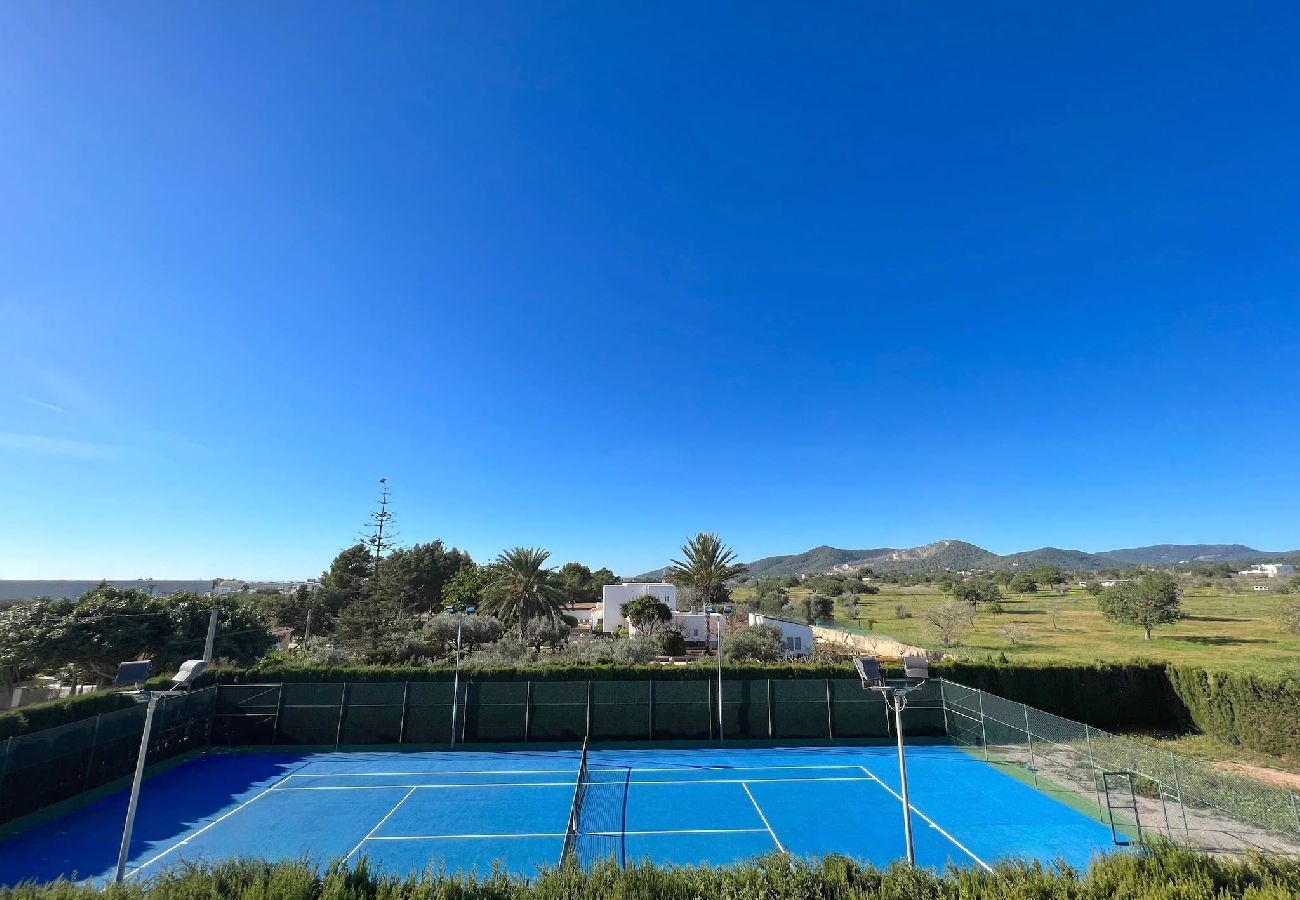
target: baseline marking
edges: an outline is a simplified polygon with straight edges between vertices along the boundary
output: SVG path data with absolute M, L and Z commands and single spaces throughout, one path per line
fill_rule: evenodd
M 780 851 L 784 853 L 785 849 L 775 834 L 754 796 L 745 782 L 741 780 L 740 784 L 749 798 L 770 836 Z
M 240 811 L 262 797 L 270 793 L 294 775 L 293 771 L 272 785 L 187 837 L 165 849 L 126 874 L 125 878 L 129 878 L 151 865 L 166 855 L 184 845 L 216 825 Z M 299 768 L 305 767 L 308 763 L 304 762 Z
M 993 873 L 993 869 L 964 845 L 913 804 L 909 803 L 909 808 L 928 824 L 951 842 L 987 871 Z M 902 797 L 865 767 L 859 767 L 884 789 L 902 803 Z
M 519 770 L 440 770 L 418 771 L 350 772 L 296 772 L 287 777 L 300 778 L 325 777 L 389 777 L 412 776 L 475 775 L 508 775 L 519 774 L 570 775 L 577 770 L 561 769 Z M 634 773 L 647 772 L 728 771 L 743 772 L 781 770 L 860 769 L 859 765 L 791 765 L 769 766 L 700 766 L 650 767 L 624 766 L 619 765 L 612 768 L 631 768 Z
M 402 788 L 442 790 L 489 788 L 573 787 L 571 782 L 496 782 L 411 785 L 407 783 L 364 785 L 328 785 L 293 787 L 276 787 L 275 792 L 334 791 L 375 790 Z M 745 779 L 686 779 L 680 780 L 631 781 L 637 788 L 646 787 L 712 784 L 746 784 Z M 879 781 L 873 777 L 838 776 L 823 778 L 797 778 L 751 779 L 767 783 L 852 782 Z
M 344 857 L 344 861 L 349 860 L 361 847 L 366 841 L 372 837 L 375 833 L 397 810 L 417 790 L 413 786 L 375 825 L 349 853 Z

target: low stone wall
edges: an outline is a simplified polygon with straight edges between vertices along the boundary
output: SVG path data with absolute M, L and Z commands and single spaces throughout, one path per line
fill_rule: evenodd
M 905 656 L 922 656 L 930 660 L 936 660 L 942 657 L 941 653 L 906 644 L 885 636 L 855 634 L 837 629 L 818 626 L 810 626 L 816 641 L 850 647 L 864 655 L 891 658 L 901 658 Z

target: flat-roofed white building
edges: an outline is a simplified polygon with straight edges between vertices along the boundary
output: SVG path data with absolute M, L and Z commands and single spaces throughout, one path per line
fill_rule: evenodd
M 622 605 L 632 600 L 648 595 L 653 596 L 666 604 L 670 610 L 676 610 L 677 598 L 677 587 L 669 583 L 624 583 L 626 584 L 605 585 L 602 590 L 602 600 L 599 609 L 593 612 L 592 621 L 602 621 L 602 630 L 607 633 L 612 633 L 628 623 L 621 610 Z
M 782 639 L 789 654 L 799 656 L 806 656 L 812 652 L 814 642 L 812 628 L 806 624 L 762 614 L 750 612 L 749 617 L 749 625 L 765 625 L 777 628 L 781 631 Z
M 1251 566 L 1248 570 L 1243 570 L 1238 573 L 1243 576 L 1274 578 L 1283 575 L 1289 575 L 1295 573 L 1295 566 L 1288 564 L 1279 564 L 1268 563 Z

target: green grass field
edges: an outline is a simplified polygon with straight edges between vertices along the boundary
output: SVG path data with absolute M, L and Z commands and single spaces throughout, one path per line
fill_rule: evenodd
M 1073 589 L 1064 597 L 1044 591 L 1033 595 L 1008 594 L 1001 614 L 980 610 L 974 628 L 958 646 L 945 651 L 964 658 L 1003 654 L 1012 661 L 1066 661 L 1077 662 L 1147 660 L 1205 666 L 1209 668 L 1267 673 L 1300 672 L 1300 636 L 1286 633 L 1275 619 L 1277 593 L 1230 593 L 1223 588 L 1185 588 L 1183 607 L 1186 617 L 1178 623 L 1156 628 L 1153 640 L 1145 642 L 1140 629 L 1108 623 L 1098 612 L 1095 596 Z M 861 595 L 856 619 L 837 609 L 837 625 L 867 634 L 866 619 L 876 619 L 872 633 L 929 648 L 940 649 L 937 639 L 921 617 L 922 610 L 951 599 L 928 586 L 902 587 L 884 584 L 879 595 Z M 1008 625 L 1024 628 L 1028 638 L 1016 645 L 999 632 Z M 894 607 L 905 604 L 912 617 L 898 620 Z M 741 587 L 734 598 L 743 603 L 750 592 Z

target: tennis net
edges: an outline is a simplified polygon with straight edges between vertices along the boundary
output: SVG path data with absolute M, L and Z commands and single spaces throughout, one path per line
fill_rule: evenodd
M 560 861 L 562 865 L 572 858 L 575 851 L 578 836 L 583 804 L 590 781 L 590 775 L 588 763 L 588 741 L 584 738 L 574 795 L 567 826 Z

